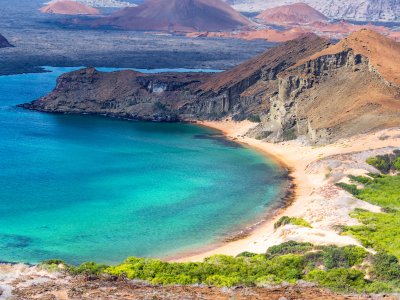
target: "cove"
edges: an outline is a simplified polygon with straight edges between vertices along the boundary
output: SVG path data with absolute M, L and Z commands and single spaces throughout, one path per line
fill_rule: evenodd
M 24 110 L 15 106 L 21 103 L 28 102 L 46 94 L 54 88 L 57 76 L 74 68 L 50 68 L 48 73 L 0 76 L 0 261 L 37 263 L 47 259 L 57 258 L 75 264 L 87 261 L 95 261 L 101 263 L 117 263 L 129 256 L 152 257 L 164 257 L 184 251 L 189 251 L 218 242 L 238 228 L 254 223 L 263 217 L 268 206 L 277 201 L 281 192 L 283 172 L 276 164 L 257 152 L 226 140 L 217 131 L 189 124 L 167 124 L 132 122 L 93 116 L 67 115 L 55 115 Z

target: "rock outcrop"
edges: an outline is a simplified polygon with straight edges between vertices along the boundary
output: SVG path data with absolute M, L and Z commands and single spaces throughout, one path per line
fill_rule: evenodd
M 146 0 L 144 3 L 136 7 L 128 7 L 109 16 L 90 20 L 72 20 L 75 24 L 93 27 L 98 27 L 107 26 L 127 30 L 150 30 L 180 32 L 207 31 L 220 31 L 233 30 L 243 26 L 249 25 L 250 21 L 244 16 L 232 8 L 221 0 Z
M 0 34 L 0 48 L 13 47 L 5 37 Z
M 58 78 L 55 90 L 50 94 L 30 104 L 22 105 L 26 108 L 49 112 L 64 113 L 80 113 L 99 114 L 137 120 L 170 122 L 183 121 L 185 117 L 178 113 L 181 107 L 194 100 L 193 90 L 202 82 L 208 78 L 209 74 L 190 73 L 145 74 L 129 70 L 109 73 L 100 72 L 93 68 L 88 68 L 64 74 Z
M 52 112 L 85 113 L 104 114 L 127 118 L 156 121 L 193 121 L 201 119 L 212 119 L 217 120 L 229 117 L 237 120 L 250 119 L 259 119 L 261 123 L 248 135 L 275 142 L 303 137 L 312 143 L 329 143 L 344 137 L 379 129 L 400 126 L 400 63 L 394 59 L 400 55 L 400 44 L 369 30 L 362 30 L 332 46 L 329 41 L 310 34 L 296 40 L 284 43 L 230 70 L 212 75 L 206 74 L 162 74 L 148 75 L 130 71 L 102 73 L 91 68 L 66 74 L 60 77 L 56 88 L 51 94 L 24 106 L 31 109 Z

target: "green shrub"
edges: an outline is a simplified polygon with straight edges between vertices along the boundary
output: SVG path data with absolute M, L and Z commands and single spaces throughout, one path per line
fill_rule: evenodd
M 364 184 L 364 189 L 357 189 L 357 185 L 351 185 L 343 183 L 338 183 L 337 186 L 341 187 L 355 196 L 360 199 L 379 206 L 386 208 L 400 209 L 400 177 L 398 174 L 397 176 L 381 175 L 382 176 L 377 176 L 372 179 L 360 176 L 356 177 L 355 176 L 349 177 L 354 181 L 360 182 Z
M 399 281 L 399 287 L 400 285 L 400 267 L 399 260 L 395 256 L 382 252 L 380 252 L 373 257 L 372 272 L 375 279 L 387 281 L 391 281 L 395 280 Z
M 400 157 L 397 157 L 393 165 L 396 170 L 396 171 L 400 172 Z
M 363 260 L 367 255 L 367 251 L 361 247 L 353 246 L 346 246 L 341 248 L 333 246 L 323 247 L 323 262 L 326 269 L 341 268 L 349 268 L 357 264 L 361 264 Z
M 70 267 L 69 270 L 72 274 L 76 274 L 93 275 L 99 275 L 103 273 L 108 267 L 108 266 L 100 264 L 97 264 L 93 262 L 86 262 L 88 263 L 84 263 L 77 267 Z
M 311 243 L 301 243 L 293 241 L 289 241 L 275 246 L 270 247 L 267 251 L 267 256 L 273 256 L 289 254 L 303 254 L 307 252 L 312 250 L 314 247 Z
M 400 212 L 397 211 L 392 213 L 375 213 L 361 210 L 357 210 L 350 215 L 356 219 L 363 225 L 345 227 L 344 233 L 352 235 L 359 240 L 366 247 L 375 249 L 379 251 L 385 251 L 400 258 Z
M 208 285 L 220 287 L 231 287 L 238 284 L 240 281 L 240 280 L 239 276 L 234 276 L 216 275 L 210 275 L 212 276 L 208 276 L 204 283 Z
M 294 217 L 283 216 L 274 224 L 274 228 L 276 229 L 282 226 L 289 224 L 296 225 L 298 226 L 312 228 L 312 226 L 306 221 L 302 218 Z
M 342 268 L 325 271 L 319 270 L 314 270 L 309 273 L 305 276 L 305 280 L 318 283 L 322 286 L 337 290 L 349 292 L 355 292 L 364 290 L 367 283 L 364 278 L 365 274 L 359 270 Z
M 367 163 L 373 166 L 380 171 L 385 174 L 387 174 L 391 171 L 400 171 L 400 153 L 398 150 L 394 150 L 393 154 L 380 155 L 381 156 L 374 157 L 367 159 Z
M 388 155 L 384 155 L 386 156 L 380 156 L 376 157 L 368 158 L 366 162 L 380 171 L 385 174 L 387 174 L 390 170 L 390 159 Z
M 253 257 L 257 255 L 257 254 L 245 251 L 246 252 L 243 252 L 237 255 L 237 257 Z
M 341 183 L 336 183 L 336 187 L 337 186 L 343 189 L 353 195 L 356 196 L 358 195 L 359 191 L 356 185 L 352 184 L 350 184 L 339 182 Z

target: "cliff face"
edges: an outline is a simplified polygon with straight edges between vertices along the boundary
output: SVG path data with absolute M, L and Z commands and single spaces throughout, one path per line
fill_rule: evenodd
M 176 73 L 152 75 L 131 71 L 125 71 L 106 73 L 100 72 L 93 68 L 87 68 L 62 75 L 58 80 L 55 90 L 48 95 L 29 104 L 22 105 L 22 107 L 48 112 L 67 113 L 78 113 L 101 114 L 105 115 L 139 120 L 172 122 L 184 120 L 184 116 L 178 113 L 179 108 L 189 102 L 194 101 L 192 90 L 207 78 L 208 74 L 197 74 L 193 73 L 181 74 Z
M 252 132 L 253 136 L 266 138 L 271 141 L 280 141 L 304 136 L 314 143 L 328 143 L 338 139 L 373 130 L 400 125 L 398 118 L 400 114 L 400 88 L 389 83 L 382 77 L 370 63 L 367 57 L 357 54 L 350 49 L 340 53 L 323 56 L 292 69 L 286 73 L 279 76 L 278 94 L 271 99 L 272 106 L 270 111 L 261 124 Z
M 222 115 L 232 115 L 235 120 L 242 120 L 253 114 L 258 115 L 267 109 L 269 105 L 269 98 L 276 93 L 277 83 L 277 75 L 290 67 L 295 65 L 297 61 L 304 59 L 317 51 L 321 51 L 329 45 L 328 41 L 312 34 L 308 34 L 295 40 L 284 43 L 228 71 L 216 74 L 203 84 L 199 86 L 199 100 L 193 105 L 188 105 L 187 109 L 193 111 L 205 118 L 209 118 L 211 114 Z
M 400 53 L 399 44 L 368 31 L 361 31 L 335 45 L 314 35 L 308 35 L 302 38 L 285 43 L 228 71 L 212 75 L 206 74 L 162 74 L 148 75 L 130 71 L 102 73 L 92 69 L 85 69 L 60 76 L 56 89 L 50 94 L 23 107 L 51 112 L 86 113 L 102 114 L 135 119 L 157 121 L 175 121 L 209 119 L 219 120 L 228 117 L 238 120 L 249 118 L 262 120 L 248 135 L 275 142 L 302 137 L 313 143 L 329 143 L 344 137 L 379 129 L 400 126 L 400 89 L 398 73 L 400 62 L 390 60 Z

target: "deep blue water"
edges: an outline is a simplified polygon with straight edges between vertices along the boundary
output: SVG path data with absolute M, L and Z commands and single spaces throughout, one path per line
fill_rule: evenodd
M 55 115 L 18 109 L 14 105 L 35 99 L 51 91 L 58 76 L 70 68 L 53 68 L 51 73 L 0 76 L 0 261 L 27 262 L 33 263 L 52 258 L 59 258 L 71 263 L 94 261 L 106 263 L 116 263 L 130 256 L 165 256 L 192 249 L 216 242 L 242 224 L 246 224 L 262 216 L 266 209 L 265 205 L 275 200 L 280 191 L 281 169 L 258 153 L 219 138 L 216 131 L 189 124 L 161 124 L 133 122 L 90 116 Z

